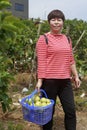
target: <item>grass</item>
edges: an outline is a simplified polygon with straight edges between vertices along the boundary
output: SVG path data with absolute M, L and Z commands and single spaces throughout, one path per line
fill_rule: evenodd
M 79 111 L 83 111 L 81 110 L 86 111 L 87 111 L 87 95 L 84 97 L 82 99 L 80 95 L 84 92 L 87 93 L 87 79 L 85 80 L 83 80 L 81 85 L 80 89 L 76 90 L 74 90 L 75 97 L 76 109 Z M 17 80 L 11 89 L 11 92 L 19 92 L 17 93 L 21 92 L 24 87 L 25 87 L 29 88 L 28 87 L 29 82 L 28 84 L 29 79 L 25 77 L 28 77 L 28 74 L 24 74 L 22 75 L 18 75 Z M 25 130 L 26 126 L 24 123 L 20 123 L 20 125 L 17 121 L 17 123 L 13 122 L 8 122 L 10 121 L 6 122 L 6 126 L 4 126 L 5 123 L 4 122 L 0 123 L 0 130 Z M 34 89 L 34 87 L 30 87 L 28 92 L 26 93 L 21 93 L 23 97 L 30 94 Z M 57 97 L 56 104 L 60 106 L 60 102 L 58 98 Z
M 0 130 L 24 130 L 24 125 L 20 123 L 21 124 L 17 124 L 10 121 L 11 122 L 8 121 L 7 123 L 1 122 L 0 123 Z

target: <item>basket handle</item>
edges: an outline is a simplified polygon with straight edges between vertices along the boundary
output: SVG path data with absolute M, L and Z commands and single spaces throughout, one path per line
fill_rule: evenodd
M 46 93 L 43 89 L 40 89 L 40 92 L 43 92 L 46 98 L 48 98 L 47 94 Z
M 40 89 L 40 92 L 43 92 L 46 98 L 48 98 L 47 94 L 46 93 L 43 89 Z M 38 94 L 38 90 L 36 89 L 32 92 L 32 96 L 34 96 L 37 92 Z

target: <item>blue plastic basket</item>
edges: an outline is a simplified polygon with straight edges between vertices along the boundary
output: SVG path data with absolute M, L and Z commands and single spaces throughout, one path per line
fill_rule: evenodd
M 51 103 L 51 104 L 48 105 L 43 107 L 38 107 L 34 106 L 33 102 L 31 107 L 28 103 L 25 102 L 27 98 L 29 99 L 33 97 L 34 97 L 35 94 L 38 93 L 37 90 L 34 90 L 32 94 L 23 98 L 20 103 L 21 103 L 22 107 L 23 115 L 24 120 L 26 120 L 30 122 L 32 122 L 39 125 L 43 125 L 48 123 L 52 118 L 52 114 L 53 110 L 54 100 L 50 99 Z M 44 90 L 40 89 L 40 92 L 43 92 L 46 98 L 48 98 L 46 92 Z

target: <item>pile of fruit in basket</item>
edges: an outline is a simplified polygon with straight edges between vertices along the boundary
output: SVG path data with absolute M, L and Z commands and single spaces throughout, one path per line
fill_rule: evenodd
M 33 105 L 37 107 L 41 107 L 46 106 L 50 104 L 51 104 L 51 103 L 50 99 L 49 99 L 45 97 L 40 98 L 40 96 L 36 95 L 32 98 L 28 98 L 30 99 L 26 98 L 25 102 L 29 104 L 31 107 Z

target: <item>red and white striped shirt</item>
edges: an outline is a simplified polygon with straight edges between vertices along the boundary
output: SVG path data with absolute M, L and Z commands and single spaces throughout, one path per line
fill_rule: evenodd
M 71 69 L 70 68 L 73 63 L 74 65 L 74 58 L 72 50 L 72 43 L 68 41 L 67 37 L 63 34 L 56 34 L 46 33 L 46 35 L 48 39 L 48 43 L 47 45 L 44 37 L 42 34 L 38 40 L 37 44 L 36 44 L 37 60 L 38 65 L 37 66 L 37 72 L 38 78 L 53 79 L 63 79 L 70 78 L 71 73 Z

